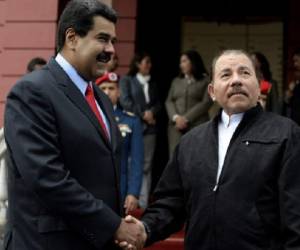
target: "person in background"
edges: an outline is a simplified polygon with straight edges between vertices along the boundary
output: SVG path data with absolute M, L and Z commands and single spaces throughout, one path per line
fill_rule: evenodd
M 208 75 L 201 57 L 197 51 L 193 50 L 189 50 L 181 54 L 180 63 L 180 74 L 172 82 L 165 104 L 169 119 L 168 133 L 169 149 L 169 155 L 171 156 L 182 135 L 194 127 L 209 120 L 209 115 L 208 111 L 212 104 L 212 102 L 207 92 L 207 88 L 209 81 Z
M 293 59 L 294 76 L 292 77 L 294 78 L 288 85 L 288 87 L 285 94 L 285 101 L 287 112 L 286 110 L 286 115 L 296 122 L 299 126 L 300 124 L 300 48 L 294 51 L 292 59 Z
M 34 58 L 33 58 L 28 62 L 27 67 L 27 73 L 29 73 L 35 70 L 42 68 L 47 63 L 46 60 L 40 57 L 36 57 Z
M 159 102 L 156 84 L 151 75 L 152 64 L 150 55 L 146 53 L 137 53 L 132 60 L 130 64 L 129 73 L 120 80 L 120 90 L 121 88 L 120 102 L 121 106 L 127 111 L 132 112 L 139 117 L 143 125 L 144 156 L 143 177 L 142 186 L 139 200 L 139 204 L 141 208 L 145 209 L 148 205 L 152 179 L 152 164 L 155 150 L 156 140 L 156 120 L 158 113 L 161 109 L 161 106 Z
M 273 112 L 280 114 L 282 113 L 282 102 L 280 98 L 279 97 L 278 85 L 276 81 L 272 78 L 272 73 L 270 69 L 270 65 L 265 55 L 260 52 L 252 52 L 251 57 L 254 62 L 255 67 L 257 72 L 258 79 L 260 80 L 261 95 L 259 100 L 266 111 Z
M 122 137 L 121 166 L 121 171 L 120 179 L 122 203 L 124 204 L 125 212 L 127 214 L 134 211 L 138 205 L 138 201 L 142 180 L 144 155 L 143 148 L 143 137 L 140 119 L 130 112 L 123 110 L 118 101 L 120 96 L 120 93 L 118 81 L 118 77 L 114 72 L 110 72 L 97 79 L 96 83 L 100 88 L 110 99 L 112 103 L 114 111 L 114 115 L 119 127 Z

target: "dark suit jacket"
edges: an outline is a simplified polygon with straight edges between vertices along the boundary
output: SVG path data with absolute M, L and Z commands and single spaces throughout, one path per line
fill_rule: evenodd
M 159 101 L 156 87 L 155 82 L 151 81 L 149 83 L 149 93 L 150 101 L 147 105 L 144 94 L 143 89 L 136 76 L 124 76 L 120 81 L 121 94 L 120 99 L 121 106 L 127 111 L 131 111 L 142 119 L 145 111 L 150 109 L 154 114 L 156 117 L 158 113 L 161 109 L 161 106 Z M 149 126 L 144 123 L 144 133 L 151 133 L 155 132 L 155 126 Z
M 5 114 L 5 133 L 9 154 L 9 226 L 4 244 L 9 245 L 9 249 L 36 250 L 52 249 L 59 250 L 113 249 L 113 236 L 120 223 L 121 215 L 118 169 L 120 152 L 120 136 L 112 112 L 112 107 L 107 97 L 94 85 L 95 96 L 109 121 L 112 135 L 111 143 L 106 140 L 97 119 L 83 96 L 59 65 L 52 59 L 47 66 L 24 77 L 16 84 L 8 95 Z

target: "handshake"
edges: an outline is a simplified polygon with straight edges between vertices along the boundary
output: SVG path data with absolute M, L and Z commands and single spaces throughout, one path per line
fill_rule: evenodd
M 147 235 L 143 223 L 135 218 L 129 215 L 124 219 L 123 218 L 119 227 L 114 236 L 116 244 L 123 249 L 128 250 L 139 250 L 143 248 L 146 240 L 147 239 Z

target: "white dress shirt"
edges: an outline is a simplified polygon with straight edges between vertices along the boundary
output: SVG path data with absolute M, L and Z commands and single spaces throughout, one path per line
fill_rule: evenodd
M 75 85 L 80 91 L 84 97 L 85 99 L 86 88 L 87 90 L 87 85 L 92 83 L 87 83 L 77 72 L 75 68 L 59 53 L 58 53 L 55 59 L 56 61 L 62 68 L 72 81 Z M 105 115 L 97 101 L 98 100 L 95 100 L 97 107 L 103 120 L 110 139 L 111 138 L 110 131 L 109 123 Z
M 149 82 L 151 77 L 150 76 L 150 75 L 145 76 L 139 73 L 137 73 L 136 76 L 139 82 L 142 86 L 145 97 L 145 98 L 147 105 L 150 101 L 149 90 Z
M 234 115 L 229 116 L 226 114 L 224 110 L 223 109 L 221 116 L 221 120 L 218 125 L 218 170 L 216 180 L 217 185 L 219 181 L 219 180 L 222 170 L 227 151 L 229 145 L 232 137 L 235 131 L 243 117 L 244 113 L 232 114 Z

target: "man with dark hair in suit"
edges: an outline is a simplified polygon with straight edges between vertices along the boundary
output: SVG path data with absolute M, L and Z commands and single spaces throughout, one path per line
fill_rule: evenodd
M 107 64 L 114 52 L 116 14 L 112 9 L 97 0 L 70 0 L 59 20 L 57 42 L 58 54 L 42 69 L 26 75 L 13 87 L 7 98 L 5 117 L 5 136 L 9 154 L 8 161 L 9 223 L 4 244 L 5 249 L 40 250 L 52 249 L 59 250 L 73 250 L 112 249 L 116 247 L 114 240 L 125 240 L 139 247 L 143 243 L 136 238 L 144 235 L 144 227 L 138 223 L 126 223 L 122 216 L 122 210 L 120 200 L 119 177 L 120 135 L 114 118 L 111 104 L 107 96 L 91 82 L 105 72 Z

